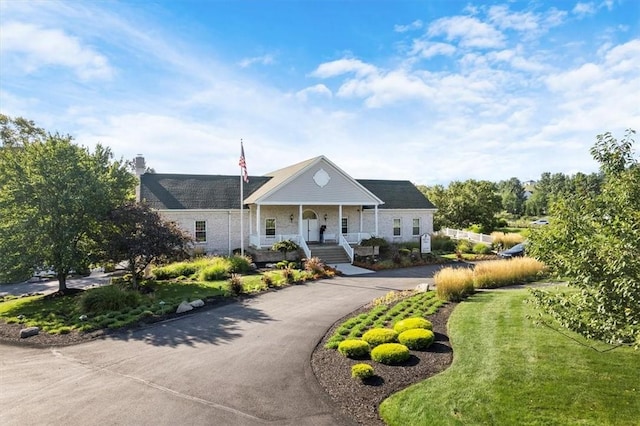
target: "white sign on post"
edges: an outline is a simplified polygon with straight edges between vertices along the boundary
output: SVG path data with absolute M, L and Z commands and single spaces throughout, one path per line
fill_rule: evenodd
M 420 241 L 420 245 L 421 253 L 431 253 L 431 238 L 430 234 L 423 234 L 421 237 Z

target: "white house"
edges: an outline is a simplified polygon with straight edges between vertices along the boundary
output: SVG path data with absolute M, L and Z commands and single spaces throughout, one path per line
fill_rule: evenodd
M 392 180 L 355 180 L 323 155 L 275 171 L 262 176 L 249 176 L 249 183 L 243 183 L 242 222 L 240 217 L 241 205 L 241 177 L 224 175 L 197 175 L 145 173 L 144 159 L 140 156 L 135 160 L 139 178 L 138 199 L 146 202 L 167 220 L 173 221 L 193 235 L 196 244 L 208 253 L 231 254 L 234 249 L 245 247 L 251 252 L 269 248 L 276 241 L 290 239 L 299 244 L 308 258 L 322 246 L 333 245 L 348 256 L 348 261 L 353 261 L 353 246 L 372 236 L 382 237 L 391 242 L 418 241 L 421 235 L 433 233 L 433 215 L 436 208 L 410 181 Z M 320 246 L 321 237 L 326 244 Z

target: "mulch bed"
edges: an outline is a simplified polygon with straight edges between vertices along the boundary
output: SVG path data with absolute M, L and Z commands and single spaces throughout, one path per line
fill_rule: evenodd
M 324 349 L 325 343 L 339 325 L 347 319 L 368 309 L 363 308 L 336 322 L 313 352 L 311 360 L 312 368 L 320 384 L 343 414 L 361 425 L 384 425 L 378 414 L 378 407 L 381 402 L 392 394 L 438 373 L 447 368 L 452 362 L 453 354 L 446 331 L 448 318 L 456 304 L 449 302 L 428 318 L 432 322 L 436 340 L 427 351 L 411 351 L 412 357 L 403 365 L 389 366 L 369 360 L 352 360 L 340 354 L 336 349 Z M 351 366 L 362 362 L 372 365 L 376 376 L 365 382 L 351 378 Z

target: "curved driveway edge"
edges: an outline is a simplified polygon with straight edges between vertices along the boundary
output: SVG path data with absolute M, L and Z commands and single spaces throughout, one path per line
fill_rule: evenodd
M 290 425 L 336 425 L 351 424 L 350 420 L 341 417 L 317 382 L 310 366 L 310 356 L 316 345 L 335 321 L 368 302 L 392 290 L 414 288 L 418 283 L 428 282 L 440 265 L 380 272 L 361 276 L 340 277 L 291 287 L 141 329 L 70 347 L 45 349 L 37 349 L 0 345 L 0 423 L 4 425 L 47 424 L 125 424 L 256 425 L 267 424 Z

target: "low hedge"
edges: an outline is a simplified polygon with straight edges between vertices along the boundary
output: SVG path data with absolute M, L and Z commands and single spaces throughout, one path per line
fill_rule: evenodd
M 426 329 L 417 328 L 413 329 L 407 330 L 399 334 L 398 339 L 400 343 L 404 345 L 413 350 L 423 350 L 428 348 L 434 342 L 435 338 L 433 331 Z
M 368 364 L 360 363 L 352 366 L 351 370 L 352 374 L 352 378 L 355 378 L 363 380 L 370 378 L 374 375 L 374 370 L 372 366 Z
M 423 318 L 419 317 L 410 317 L 412 318 L 407 318 L 396 323 L 393 327 L 395 331 L 399 334 L 405 331 L 413 329 L 425 329 L 432 330 L 433 326 L 431 322 Z
M 362 340 L 366 341 L 371 347 L 375 347 L 382 344 L 388 343 L 395 342 L 397 338 L 397 332 L 391 329 L 387 328 L 374 328 L 362 334 Z
M 371 359 L 382 364 L 399 364 L 409 359 L 410 355 L 409 348 L 403 344 L 395 343 L 384 343 L 374 348 L 371 352 Z
M 361 358 L 365 357 L 369 355 L 370 349 L 369 343 L 363 340 L 353 339 L 349 339 L 343 341 L 339 343 L 338 347 L 338 351 L 343 355 L 350 358 Z

